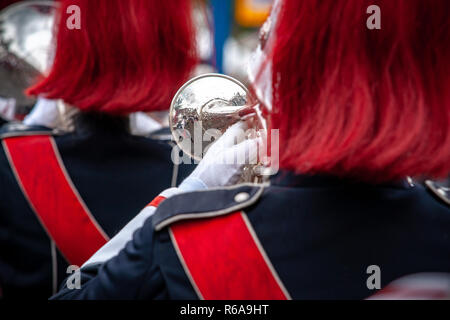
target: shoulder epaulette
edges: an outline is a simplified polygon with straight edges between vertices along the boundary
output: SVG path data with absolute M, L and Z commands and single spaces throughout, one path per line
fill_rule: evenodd
M 250 206 L 257 202 L 263 193 L 264 189 L 267 185 L 249 184 L 241 184 L 232 187 L 220 188 L 180 194 L 174 196 L 161 203 L 152 219 L 154 230 L 159 231 L 176 222 L 186 220 L 208 218 L 224 215 L 238 211 Z

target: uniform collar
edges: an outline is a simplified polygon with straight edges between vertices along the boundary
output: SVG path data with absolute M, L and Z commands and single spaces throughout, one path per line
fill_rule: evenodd
M 130 131 L 129 118 L 126 116 L 115 116 L 102 113 L 80 112 L 75 115 L 73 120 L 74 122 L 75 131 L 80 134 L 83 134 L 95 132 L 104 132 L 120 134 L 123 133 L 128 135 Z
M 362 182 L 349 179 L 340 178 L 335 176 L 327 175 L 312 175 L 296 174 L 293 172 L 285 170 L 280 170 L 276 175 L 271 178 L 271 185 L 290 187 L 303 187 L 312 188 L 331 187 L 354 186 L 373 186 L 376 184 L 371 184 L 366 182 Z M 375 185 L 380 187 L 384 187 L 405 189 L 412 188 L 405 178 L 402 180 Z

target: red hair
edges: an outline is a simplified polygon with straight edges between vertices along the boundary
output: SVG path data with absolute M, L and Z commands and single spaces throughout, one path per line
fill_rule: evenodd
M 188 78 L 197 62 L 194 27 L 191 17 L 190 0 L 134 0 L 130 1 L 116 0 L 61 0 L 57 26 L 56 53 L 52 69 L 46 78 L 28 90 L 28 94 L 41 95 L 50 99 L 62 99 L 84 111 L 97 111 L 118 114 L 125 114 L 138 111 L 168 110 L 172 98 L 176 91 Z M 81 14 L 81 29 L 69 29 L 66 25 L 66 20 L 72 15 L 66 11 L 71 4 L 79 6 Z
M 380 183 L 400 179 L 407 176 L 422 177 L 445 177 L 450 171 L 450 22 L 448 18 L 450 0 L 287 0 L 282 3 L 275 31 L 275 42 L 270 56 L 273 63 L 273 107 L 270 120 L 272 128 L 279 128 L 282 147 L 280 154 L 280 167 L 304 174 L 322 174 L 353 178 Z M 381 8 L 381 30 L 369 30 L 366 26 L 367 8 L 374 4 Z

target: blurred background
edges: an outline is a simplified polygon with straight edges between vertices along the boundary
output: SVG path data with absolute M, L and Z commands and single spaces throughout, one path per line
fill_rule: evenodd
M 215 54 L 214 54 L 212 60 L 218 72 L 234 76 L 244 82 L 246 81 L 246 68 L 252 52 L 256 47 L 258 43 L 258 31 L 260 27 L 268 17 L 273 0 L 211 0 L 206 2 L 210 12 L 213 29 Z

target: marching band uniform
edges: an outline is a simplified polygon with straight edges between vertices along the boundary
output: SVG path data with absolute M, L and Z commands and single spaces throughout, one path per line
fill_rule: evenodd
M 32 126 L 12 124 L 1 129 L 2 149 L 0 153 L 0 184 L 2 201 L 0 206 L 0 284 L 5 298 L 30 296 L 47 298 L 67 275 L 67 265 L 80 265 L 140 211 L 148 201 L 148 193 L 156 195 L 162 190 L 175 185 L 190 172 L 191 165 L 174 165 L 171 159 L 171 142 L 167 140 L 167 129 L 155 131 L 148 137 L 130 135 L 127 118 L 81 113 L 76 116 L 74 132 L 64 133 L 41 126 Z
M 39 103 L 23 124 L 12 124 L 2 128 L 0 135 L 2 146 L 0 153 L 0 183 L 2 202 L 0 206 L 0 286 L 4 298 L 30 297 L 47 298 L 56 291 L 61 281 L 73 267 L 81 265 L 131 220 L 147 204 L 150 194 L 156 196 L 162 190 L 175 186 L 191 172 L 192 164 L 177 165 L 169 128 L 162 128 L 140 114 L 167 110 L 178 85 L 186 81 L 198 62 L 192 21 L 190 1 L 159 1 L 139 0 L 128 2 L 118 0 L 99 3 L 86 0 L 60 0 L 55 18 L 55 51 L 51 54 L 52 67 L 40 81 L 27 90 L 27 94 L 40 98 Z M 75 18 L 73 31 L 66 23 L 70 17 Z M 70 14 L 72 6 L 78 7 L 82 14 Z M 174 41 L 160 41 L 162 35 Z M 68 104 L 77 108 L 65 108 Z
M 422 185 L 411 186 L 405 182 L 375 186 L 322 176 L 303 176 L 284 171 L 275 176 L 269 185 L 240 185 L 233 187 L 199 191 L 174 195 L 162 202 L 160 197 L 150 205 L 159 206 L 156 211 L 134 235 L 131 242 L 115 246 L 124 249 L 108 260 L 92 259 L 82 268 L 82 284 L 79 290 L 62 289 L 55 299 L 329 299 L 357 299 L 368 298 L 377 292 L 367 287 L 368 267 L 375 264 L 380 267 L 382 287 L 403 276 L 424 272 L 437 272 L 450 273 L 450 256 L 441 253 L 450 251 L 450 208 Z
M 417 144 L 408 145 L 412 154 L 416 145 L 436 146 L 440 156 L 426 162 L 416 153 L 417 161 L 405 161 L 392 156 L 392 146 L 377 145 L 379 155 L 393 157 L 390 167 L 362 161 L 350 166 L 358 152 L 348 146 L 353 143 L 365 146 L 368 138 L 356 130 L 363 126 L 369 134 L 381 125 L 385 136 L 368 136 L 374 140 L 381 139 L 404 146 L 405 138 L 398 129 L 396 107 L 404 107 L 404 93 L 381 96 L 381 91 L 371 92 L 372 88 L 386 84 L 376 77 L 376 85 L 362 76 L 361 83 L 370 87 L 365 94 L 337 102 L 342 96 L 353 96 L 344 79 L 352 79 L 366 72 L 366 57 L 358 51 L 355 59 L 361 55 L 363 59 L 350 68 L 353 73 L 339 73 L 350 69 L 327 52 L 329 45 L 342 55 L 349 54 L 331 31 L 333 25 L 318 13 L 333 14 L 333 20 L 341 14 L 361 9 L 362 4 L 356 0 L 351 8 L 344 0 L 331 4 L 320 1 L 275 1 L 274 14 L 283 14 L 274 30 L 282 35 L 280 42 L 267 34 L 263 39 L 269 54 L 256 63 L 257 72 L 249 75 L 260 102 L 267 108 L 273 128 L 279 128 L 281 142 L 286 144 L 280 152 L 280 172 L 265 185 L 243 184 L 231 187 L 223 187 L 226 183 L 210 183 L 207 174 L 199 175 L 197 171 L 209 168 L 209 175 L 220 176 L 225 170 L 211 167 L 209 155 L 224 137 L 214 144 L 195 170 L 178 188 L 164 191 L 114 238 L 81 267 L 81 287 L 73 289 L 70 284 L 79 276 L 70 277 L 54 299 L 252 299 L 364 299 L 374 296 L 378 291 L 370 285 L 371 269 L 378 269 L 382 288 L 402 277 L 426 272 L 450 274 L 450 210 L 446 196 L 432 183 L 416 184 L 391 177 L 405 177 L 404 168 L 425 176 L 440 166 L 448 170 L 448 150 L 442 147 L 444 140 L 448 144 L 448 129 L 441 120 L 449 113 L 432 103 L 444 98 L 438 94 L 427 103 L 436 110 L 435 117 L 426 118 L 429 131 L 420 125 L 420 133 L 408 138 Z M 373 54 L 374 47 L 366 48 L 366 43 L 354 41 L 356 33 L 349 36 L 344 31 L 342 37 L 353 45 L 357 44 Z M 334 152 L 340 146 L 347 162 L 324 157 Z M 292 69 L 297 61 L 290 60 L 301 53 L 312 60 L 300 59 L 304 71 Z M 397 4 L 386 1 L 385 13 L 398 14 Z M 427 21 L 435 11 L 423 19 L 437 30 L 446 19 Z M 309 160 L 304 164 L 292 155 L 304 156 L 304 148 L 311 148 Z M 399 77 L 398 89 L 410 93 L 405 77 Z M 403 75 L 392 62 L 385 73 L 393 77 L 394 70 Z M 362 109 L 371 115 L 365 124 L 358 116 Z M 377 103 L 392 103 L 380 113 L 381 105 L 370 103 L 373 94 Z M 321 91 L 316 87 L 327 78 L 331 79 L 328 87 Z M 436 131 L 442 133 L 442 139 L 432 143 L 422 137 L 437 138 Z M 379 181 L 368 182 L 367 175 L 375 172 Z M 354 31 L 354 25 L 361 22 L 357 16 L 354 23 L 348 22 L 348 30 Z M 368 98 L 354 111 L 352 102 Z M 400 40 L 410 39 L 391 26 Z M 301 27 L 301 23 L 316 23 L 315 29 Z M 311 143 L 315 135 L 319 135 L 321 147 Z M 393 117 L 390 121 L 380 121 L 385 113 Z M 414 1 L 414 9 L 422 14 L 422 8 Z M 273 46 L 282 52 L 277 56 L 271 52 Z M 315 161 L 323 166 L 309 171 Z M 320 122 L 321 126 L 314 127 L 310 118 Z M 449 5 L 445 1 L 439 1 L 440 9 Z M 345 118 L 348 107 L 354 117 Z M 295 127 L 301 119 L 306 128 Z M 426 78 L 424 74 L 418 73 L 417 79 Z M 346 128 L 352 120 L 353 131 Z M 410 98 L 408 108 L 426 105 L 413 106 Z M 340 6 L 335 12 L 329 6 Z M 272 66 L 266 58 L 273 57 Z M 293 24 L 299 29 L 292 32 Z

